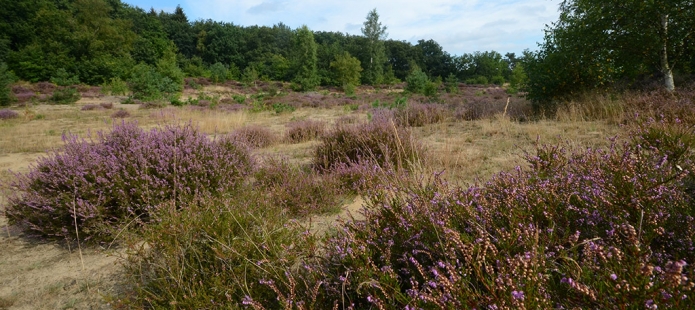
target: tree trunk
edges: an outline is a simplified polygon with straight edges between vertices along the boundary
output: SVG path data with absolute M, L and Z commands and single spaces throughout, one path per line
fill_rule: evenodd
M 661 17 L 662 34 L 663 36 L 662 42 L 661 65 L 661 71 L 663 75 L 665 88 L 670 92 L 674 92 L 675 88 L 672 70 L 668 62 L 668 14 L 663 14 Z

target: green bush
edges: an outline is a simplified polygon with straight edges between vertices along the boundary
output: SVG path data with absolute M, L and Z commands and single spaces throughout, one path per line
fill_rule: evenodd
M 180 86 L 172 79 L 161 74 L 152 67 L 142 63 L 133 68 L 130 78 L 128 81 L 129 86 L 135 99 L 144 100 L 148 101 L 171 97 L 180 91 Z
M 493 84 L 502 86 L 505 82 L 505 80 L 503 76 L 494 76 L 491 80 L 490 82 Z
M 416 68 L 407 76 L 406 81 L 407 85 L 406 86 L 406 90 L 410 92 L 420 94 L 424 94 L 425 90 L 427 86 L 430 81 L 426 74 L 418 68 Z
M 228 68 L 223 64 L 219 62 L 218 62 L 210 66 L 210 77 L 214 84 L 215 83 L 224 83 L 227 79 L 229 72 L 228 73 Z
M 486 85 L 489 83 L 487 77 L 483 76 L 479 76 L 475 78 L 475 84 Z
M 111 95 L 117 96 L 121 96 L 125 95 L 129 92 L 128 85 L 125 81 L 122 80 L 118 77 L 110 78 L 110 82 L 105 84 L 102 88 L 102 92 Z
M 71 104 L 76 102 L 81 99 L 81 93 L 74 87 L 60 87 L 55 90 L 49 100 L 57 104 Z
M 77 84 L 79 84 L 79 77 L 76 75 L 70 75 L 65 69 L 61 68 L 60 67 L 50 79 L 51 82 L 59 86 L 69 86 Z
M 13 73 L 9 71 L 7 65 L 4 63 L 0 63 L 0 106 L 6 106 L 10 104 L 16 100 L 12 93 L 10 86 L 16 79 Z

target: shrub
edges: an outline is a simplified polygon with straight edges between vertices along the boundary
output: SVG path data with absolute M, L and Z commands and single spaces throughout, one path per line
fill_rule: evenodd
M 126 218 L 136 218 L 141 222 L 146 222 L 158 209 L 161 203 L 171 200 L 181 201 L 193 196 L 205 194 L 222 194 L 238 186 L 243 178 L 250 171 L 251 160 L 245 148 L 230 140 L 211 141 L 190 125 L 175 127 L 156 128 L 149 131 L 141 130 L 134 122 L 115 125 L 110 133 L 99 132 L 97 141 L 86 141 L 75 136 L 63 135 L 65 146 L 42 158 L 25 174 L 16 174 L 10 185 L 13 191 L 9 198 L 7 215 L 11 223 L 21 225 L 33 232 L 52 237 L 75 237 L 75 225 L 79 227 L 80 236 L 97 240 L 107 240 L 113 237 L 109 233 Z
M 112 109 L 113 107 L 113 103 L 107 102 L 109 103 L 103 102 L 99 104 L 100 107 L 104 109 Z
M 251 191 L 242 191 L 230 198 L 219 199 L 201 199 L 182 205 L 165 204 L 152 224 L 145 227 L 142 236 L 128 242 L 137 252 L 130 255 L 125 263 L 126 278 L 130 285 L 129 295 L 120 298 L 118 308 L 132 309 L 153 308 L 170 308 L 175 304 L 177 308 L 190 309 L 240 308 L 251 294 L 269 302 L 264 305 L 270 309 L 281 309 L 281 300 L 271 300 L 275 295 L 267 284 L 291 268 L 317 247 L 317 238 L 295 223 L 287 223 L 288 218 L 281 208 Z M 280 288 L 285 289 L 284 283 L 276 283 Z M 138 245 L 147 244 L 147 249 Z
M 210 66 L 210 77 L 213 82 L 213 83 L 217 84 L 218 83 L 222 83 L 226 82 L 228 74 L 228 67 L 223 64 L 219 62 L 216 63 Z
M 54 91 L 50 99 L 53 102 L 57 104 L 71 104 L 76 102 L 81 99 L 81 94 L 76 88 L 72 87 L 60 87 Z
M 4 109 L 0 110 L 0 120 L 14 119 L 15 118 L 19 117 L 19 114 L 16 112 L 12 110 L 8 109 Z
M 505 83 L 505 80 L 503 76 L 493 76 L 490 82 L 493 84 L 501 86 L 502 85 Z
M 129 91 L 128 86 L 126 82 L 117 77 L 113 78 L 111 78 L 109 83 L 104 85 L 102 89 L 103 92 L 114 96 L 121 96 L 126 95 Z
M 288 112 L 290 113 L 295 111 L 296 109 L 294 106 L 283 103 L 276 103 L 272 104 L 272 106 L 273 111 L 277 114 L 280 114 Z
M 422 94 L 424 93 L 426 88 L 430 81 L 426 74 L 417 68 L 407 76 L 406 81 L 407 85 L 406 86 L 406 90 L 413 93 Z
M 475 78 L 475 84 L 486 85 L 489 83 L 487 77 L 483 76 L 479 76 Z
M 167 98 L 174 97 L 176 93 L 180 92 L 182 84 L 179 84 L 167 76 L 163 75 L 152 67 L 142 63 L 134 67 L 128 82 L 129 88 L 131 89 L 133 98 L 141 100 L 158 100 L 166 97 Z
M 404 109 L 394 110 L 394 118 L 397 124 L 401 126 L 409 126 L 418 127 L 443 121 L 448 113 L 447 109 L 443 106 L 438 104 L 433 104 L 411 103 Z
M 111 116 L 113 118 L 126 118 L 130 116 L 130 114 L 127 110 L 121 109 L 117 110 L 119 111 L 114 112 Z
M 351 164 L 366 160 L 375 162 L 383 167 L 393 166 L 399 168 L 407 167 L 418 159 L 421 146 L 415 141 L 409 130 L 396 125 L 393 119 L 378 114 L 370 123 L 350 125 L 338 125 L 324 135 L 321 139 L 321 144 L 317 146 L 314 155 L 314 165 L 321 170 L 330 169 L 341 164 Z
M 292 143 L 299 143 L 307 141 L 321 137 L 325 131 L 325 123 L 320 121 L 305 120 L 289 123 L 287 126 L 286 140 Z
M 237 141 L 246 145 L 253 148 L 262 148 L 270 146 L 277 142 L 277 138 L 274 132 L 264 127 L 259 126 L 255 125 L 247 126 L 234 130 L 230 135 L 230 139 Z
M 81 111 L 89 111 L 96 110 L 101 108 L 101 106 L 93 104 L 85 104 L 81 109 Z
M 338 180 L 330 174 L 319 174 L 313 171 L 305 171 L 290 163 L 287 159 L 268 157 L 254 175 L 258 187 L 257 192 L 266 193 L 273 204 L 280 206 L 292 216 L 306 216 L 312 214 L 319 214 L 338 211 L 339 209 L 342 191 Z
M 56 85 L 61 86 L 69 86 L 74 85 L 79 83 L 79 79 L 77 75 L 70 75 L 65 69 L 61 68 L 60 67 L 50 79 L 51 82 Z
M 6 106 L 10 104 L 16 100 L 12 93 L 10 86 L 16 79 L 16 78 L 12 72 L 8 70 L 7 66 L 4 62 L 0 62 L 0 106 Z
M 695 207 L 686 181 L 692 167 L 693 153 L 672 160 L 664 158 L 662 149 L 643 148 L 639 132 L 635 137 L 636 143 L 612 146 L 605 150 L 567 151 L 558 146 L 539 146 L 534 154 L 525 156 L 531 168 L 497 175 L 483 187 L 463 189 L 447 184 L 438 177 L 423 181 L 396 180 L 370 194 L 361 220 L 353 220 L 326 241 L 322 259 L 303 269 L 313 271 L 313 282 L 295 283 L 292 289 L 276 290 L 277 296 L 268 300 L 253 297 L 248 304 L 259 305 L 279 299 L 288 304 L 313 304 L 318 309 L 340 305 L 343 300 L 349 301 L 352 309 L 382 308 L 453 309 L 473 307 L 487 309 L 523 308 L 528 309 L 605 309 L 638 307 L 680 309 L 690 309 L 695 270 L 692 266 L 695 243 Z M 314 282 L 323 284 L 318 297 L 309 293 Z M 281 275 L 273 283 L 287 283 L 291 276 Z

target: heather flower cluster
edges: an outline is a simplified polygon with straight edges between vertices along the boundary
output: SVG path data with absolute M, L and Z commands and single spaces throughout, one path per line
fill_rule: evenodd
M 1 110 L 0 111 L 0 120 L 4 120 L 13 119 L 19 117 L 19 114 L 15 111 L 8 109 L 3 109 Z
M 448 184 L 436 176 L 429 180 L 394 180 L 371 194 L 363 213 L 364 219 L 347 221 L 342 229 L 326 240 L 323 259 L 304 267 L 305 288 L 299 284 L 278 290 L 278 300 L 315 309 L 338 307 L 347 309 L 388 308 L 427 309 L 431 308 L 526 309 L 596 309 L 633 307 L 689 309 L 694 297 L 695 215 L 692 175 L 692 151 L 688 145 L 674 144 L 685 149 L 647 142 L 644 133 L 666 127 L 647 124 L 633 134 L 633 141 L 626 144 L 615 143 L 608 149 L 568 150 L 559 146 L 539 146 L 535 153 L 526 156 L 530 168 L 499 174 L 483 186 L 463 189 Z M 250 295 L 246 304 L 257 309 L 263 308 L 267 301 Z M 289 294 L 308 290 L 316 284 L 322 287 L 318 295 Z M 272 280 L 287 284 L 294 274 Z M 685 128 L 682 133 L 692 138 L 695 131 Z
M 58 237 L 75 237 L 75 219 L 80 232 L 80 237 L 109 239 L 108 228 L 127 218 L 136 218 L 145 223 L 158 209 L 161 203 L 172 200 L 179 201 L 203 194 L 221 195 L 237 187 L 251 170 L 252 162 L 246 148 L 229 139 L 212 141 L 192 126 L 171 126 L 144 131 L 134 123 L 123 123 L 114 126 L 109 133 L 99 132 L 95 141 L 81 139 L 73 135 L 63 135 L 65 146 L 40 159 L 26 174 L 18 174 L 9 185 L 12 190 L 7 209 L 7 215 L 11 223 L 22 225 L 39 234 Z

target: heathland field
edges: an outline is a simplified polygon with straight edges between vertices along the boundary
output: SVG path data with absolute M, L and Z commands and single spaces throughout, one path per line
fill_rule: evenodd
M 505 88 L 459 84 L 458 90 L 426 96 L 403 92 L 403 84 L 386 88 L 358 87 L 352 96 L 328 87 L 311 92 L 292 92 L 288 83 L 264 82 L 248 87 L 233 81 L 215 85 L 202 78 L 189 83 L 176 105 L 136 101 L 123 96 L 104 95 L 97 87 L 78 87 L 82 98 L 76 104 L 50 104 L 42 100 L 47 84 L 16 84 L 12 88 L 20 102 L 0 112 L 0 169 L 2 209 L 0 216 L 0 309 L 220 308 L 289 309 L 464 309 L 639 308 L 655 306 L 688 310 L 694 298 L 695 217 L 693 159 L 695 92 L 687 90 L 588 96 L 563 105 L 553 115 L 534 114 L 523 93 L 508 95 Z

